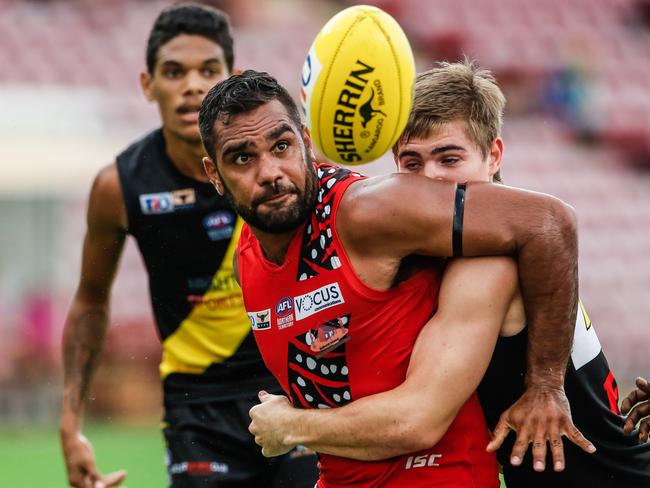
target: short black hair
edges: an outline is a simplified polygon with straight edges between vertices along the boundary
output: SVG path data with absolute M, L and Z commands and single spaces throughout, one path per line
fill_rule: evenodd
M 176 37 L 183 34 L 203 36 L 219 45 L 223 50 L 228 71 L 232 71 L 234 61 L 233 44 L 228 16 L 223 12 L 215 8 L 204 5 L 192 3 L 181 3 L 165 8 L 158 16 L 153 26 L 148 39 L 146 53 L 146 61 L 149 74 L 153 74 L 159 49 L 165 44 Z
M 219 117 L 227 123 L 228 117 L 232 115 L 249 112 L 270 101 L 277 100 L 283 104 L 290 118 L 298 128 L 302 127 L 302 123 L 299 110 L 295 102 L 287 90 L 278 83 L 276 79 L 267 73 L 253 70 L 247 70 L 238 75 L 234 75 L 212 87 L 204 99 L 199 112 L 199 129 L 204 146 L 208 155 L 215 161 L 216 141 L 214 135 L 214 126 Z

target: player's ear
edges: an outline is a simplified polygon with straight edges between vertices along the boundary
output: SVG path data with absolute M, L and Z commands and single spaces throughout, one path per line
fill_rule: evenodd
M 312 158 L 312 159 L 316 159 L 316 157 L 314 153 L 314 148 L 309 129 L 304 123 L 301 127 L 301 129 L 302 135 L 306 150 L 311 154 Z
M 488 155 L 488 172 L 491 179 L 500 169 L 501 164 L 503 155 L 504 145 L 503 140 L 498 136 L 493 142 Z
M 154 101 L 152 90 L 152 76 L 147 72 L 141 72 L 139 79 L 142 91 L 148 101 L 150 102 Z
M 206 156 L 202 159 L 204 170 L 209 179 L 211 183 L 215 188 L 218 194 L 222 196 L 224 195 L 224 188 L 222 182 L 218 173 L 216 169 L 216 165 L 211 158 Z

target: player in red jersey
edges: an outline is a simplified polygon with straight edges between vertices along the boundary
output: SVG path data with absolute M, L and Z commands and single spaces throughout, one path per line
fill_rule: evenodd
M 218 192 L 226 195 L 249 226 L 244 232 L 238 255 L 246 269 L 240 271 L 246 306 L 266 363 L 295 401 L 305 406 L 330 406 L 396 386 L 404 377 L 413 341 L 424 322 L 416 308 L 409 299 L 423 295 L 419 287 L 436 284 L 413 255 L 443 255 L 516 254 L 524 298 L 530 312 L 531 347 L 527 404 L 541 410 L 554 426 L 587 448 L 589 444 L 572 425 L 561 387 L 557 388 L 571 343 L 566 326 L 575 319 L 576 293 L 576 242 L 574 214 L 562 203 L 553 197 L 484 184 L 454 185 L 406 175 L 367 179 L 334 167 L 318 167 L 318 176 L 311 165 L 311 143 L 293 101 L 282 87 L 266 74 L 248 71 L 216 86 L 206 97 L 199 116 L 202 137 L 209 156 L 203 163 Z M 333 486 L 347 475 L 362 478 L 358 486 L 374 483 L 397 486 L 430 485 L 444 469 L 434 449 L 413 459 L 381 464 L 381 478 L 366 477 L 374 463 L 357 464 L 330 483 L 325 465 L 323 486 Z M 339 319 L 348 322 L 348 339 L 343 346 L 318 353 L 310 352 L 314 328 L 337 325 Z M 441 399 L 461 388 L 454 376 L 441 393 Z M 399 308 L 385 299 L 393 296 L 404 300 Z M 331 382 L 315 373 L 317 369 L 324 376 L 341 374 Z M 380 313 L 395 314 L 404 309 L 408 314 L 385 318 Z M 344 466 L 343 462 L 327 459 L 330 467 Z M 454 408 L 450 408 L 446 425 L 452 424 Z M 426 304 L 430 314 L 435 306 L 435 299 Z M 439 483 L 454 482 L 441 477 Z

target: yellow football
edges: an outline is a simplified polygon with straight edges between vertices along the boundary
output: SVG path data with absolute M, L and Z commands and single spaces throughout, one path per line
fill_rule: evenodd
M 389 15 L 380 9 L 370 6 L 353 6 L 342 11 L 329 20 L 316 37 L 309 51 L 302 71 L 301 88 L 301 100 L 307 124 L 314 142 L 326 157 L 343 164 L 361 164 L 375 160 L 392 147 L 405 127 L 412 105 L 415 64 L 409 42 L 399 24 Z

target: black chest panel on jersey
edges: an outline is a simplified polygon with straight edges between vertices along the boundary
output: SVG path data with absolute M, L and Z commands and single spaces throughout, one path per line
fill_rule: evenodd
M 278 389 L 264 365 L 250 332 L 250 325 L 244 309 L 239 288 L 234 279 L 230 262 L 238 234 L 238 223 L 234 212 L 225 198 L 219 196 L 211 184 L 197 181 L 180 173 L 167 155 L 162 130 L 158 129 L 132 145 L 117 157 L 117 166 L 128 217 L 128 232 L 135 238 L 148 273 L 151 302 L 163 348 L 161 374 L 164 379 L 166 404 L 247 397 L 253 395 L 261 388 Z
M 604 355 L 601 349 L 596 356 L 577 370 L 570 358 L 565 380 L 565 391 L 570 404 L 574 425 L 598 448 L 595 454 L 586 454 L 563 437 L 566 465 L 565 471 L 558 473 L 552 472 L 552 457 L 548 453 L 545 472 L 537 473 L 532 468 L 531 448 L 527 452 L 521 467 L 513 467 L 508 460 L 516 437 L 512 431 L 497 454 L 503 469 L 507 488 L 530 487 L 576 487 L 630 487 L 635 488 L 650 487 L 650 444 L 638 442 L 638 432 L 628 435 L 623 432 L 623 418 L 611 409 L 617 409 L 617 386 Z M 500 337 L 488 369 L 478 389 L 479 396 L 490 430 L 495 427 L 502 412 L 518 399 L 524 391 L 528 331 L 526 327 L 522 332 L 512 337 Z

